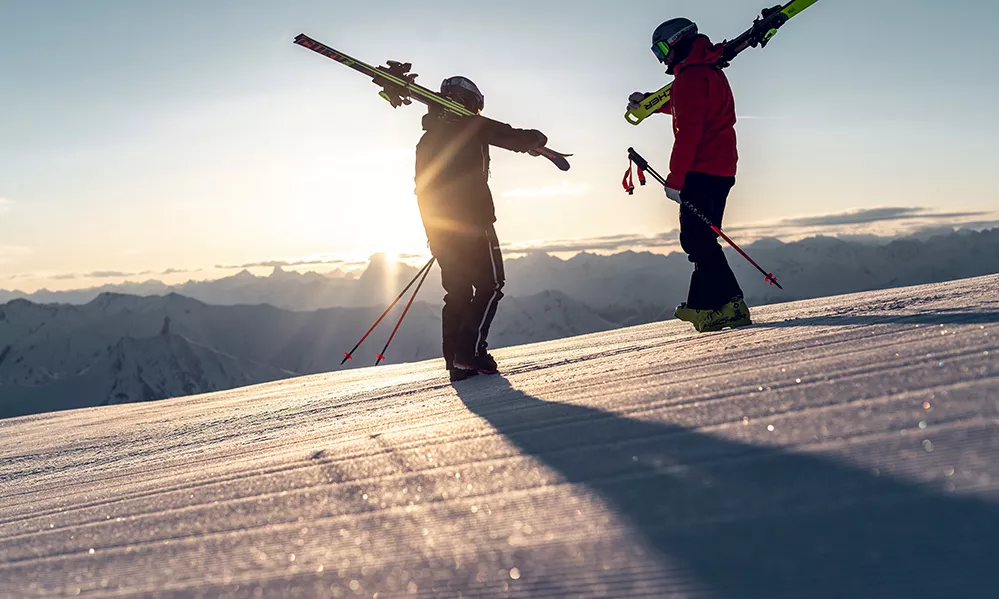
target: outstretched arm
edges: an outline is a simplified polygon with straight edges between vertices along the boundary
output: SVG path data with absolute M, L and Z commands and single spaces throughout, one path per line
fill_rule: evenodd
M 481 130 L 484 141 L 490 145 L 517 152 L 529 152 L 544 147 L 547 143 L 547 138 L 541 131 L 514 128 L 508 124 L 493 120 L 486 117 L 478 116 L 476 118 L 481 119 Z

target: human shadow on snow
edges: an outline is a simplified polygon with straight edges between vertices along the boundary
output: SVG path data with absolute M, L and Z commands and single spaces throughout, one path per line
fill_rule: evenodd
M 665 423 L 635 420 L 588 407 L 545 401 L 517 390 L 499 376 L 461 382 L 454 387 L 464 404 L 526 453 L 547 465 L 571 483 L 585 485 L 603 499 L 673 567 L 681 565 L 715 596 L 729 599 L 878 597 L 941 598 L 994 596 L 999 588 L 999 505 L 875 473 L 831 458 L 744 443 Z M 997 447 L 999 435 L 994 427 L 970 430 L 962 443 Z M 689 583 L 677 579 L 676 593 L 691 593 Z
M 865 313 L 849 313 L 790 319 L 776 322 L 760 322 L 755 326 L 776 328 L 806 326 L 836 326 L 888 324 L 944 326 L 999 324 L 999 312 L 987 311 L 936 310 L 932 312 L 916 314 L 894 314 L 890 311 L 881 311 Z

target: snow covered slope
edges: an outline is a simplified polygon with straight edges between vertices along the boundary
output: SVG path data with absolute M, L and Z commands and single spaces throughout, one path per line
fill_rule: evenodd
M 78 373 L 60 378 L 41 386 L 0 386 L 0 418 L 82 407 L 163 399 L 227 389 L 288 378 L 296 374 L 252 362 L 194 343 L 182 336 L 172 333 L 143 338 L 124 337 L 97 357 L 93 363 Z
M 699 336 L 675 321 L 498 351 L 506 376 L 473 379 L 451 387 L 436 361 L 318 375 L 177 400 L 86 409 L 0 421 L 0 597 L 84 596 L 99 597 L 709 597 L 713 598 L 992 597 L 999 582 L 999 276 L 787 304 L 757 310 L 757 327 Z
M 344 351 L 361 336 L 383 308 L 339 308 L 310 312 L 291 312 L 268 306 L 211 306 L 176 294 L 148 297 L 106 294 L 85 305 L 37 305 L 20 299 L 0 306 L 0 418 L 60 409 L 151 400 L 225 389 L 338 368 Z M 490 337 L 491 346 L 502 347 L 616 328 L 587 307 L 561 293 L 552 291 L 505 300 Z M 389 363 L 422 360 L 440 355 L 440 309 L 420 302 L 413 307 L 387 355 Z M 347 366 L 372 365 L 401 310 L 400 306 Z

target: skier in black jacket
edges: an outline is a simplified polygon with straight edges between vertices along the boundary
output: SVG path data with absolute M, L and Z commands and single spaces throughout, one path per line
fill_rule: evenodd
M 442 315 L 443 356 L 453 382 L 475 374 L 494 374 L 498 372 L 496 362 L 488 352 L 486 339 L 500 299 L 505 279 L 501 251 L 494 227 L 496 220 L 494 204 L 488 184 L 490 145 L 518 152 L 531 152 L 544 146 L 548 140 L 540 131 L 519 129 L 481 116 L 484 98 L 474 83 L 464 77 L 457 76 L 443 80 L 441 94 L 460 103 L 477 115 L 468 117 L 457 116 L 432 106 L 423 120 L 424 133 L 416 148 L 416 195 L 432 253 L 440 265 L 445 304 Z

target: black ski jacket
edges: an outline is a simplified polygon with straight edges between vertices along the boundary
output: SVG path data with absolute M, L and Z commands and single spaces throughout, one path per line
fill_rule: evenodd
M 527 152 L 542 147 L 548 140 L 537 130 L 516 129 L 507 124 L 495 121 L 482 116 L 458 117 L 442 117 L 430 112 L 423 119 L 424 134 L 417 145 L 415 175 L 416 193 L 423 222 L 428 231 L 440 229 L 468 230 L 485 228 L 496 221 L 494 202 L 488 185 L 490 145 L 518 152 Z

